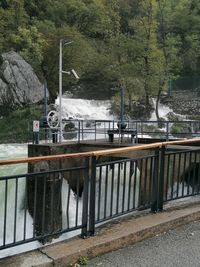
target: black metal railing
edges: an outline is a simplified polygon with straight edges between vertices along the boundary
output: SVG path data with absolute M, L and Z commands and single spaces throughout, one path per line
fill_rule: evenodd
M 34 172 L 24 174 L 4 176 L 0 177 L 1 197 L 1 213 L 0 242 L 0 249 L 6 248 L 37 240 L 44 244 L 59 236 L 64 233 L 80 229 L 84 231 L 86 224 L 83 214 L 87 214 L 87 207 L 83 199 L 87 200 L 88 194 L 82 197 L 83 185 L 87 193 L 88 183 L 88 161 L 86 157 L 84 166 L 73 167 L 64 169 L 46 171 L 49 167 L 49 162 L 36 163 L 28 167 Z M 73 178 L 71 186 L 67 183 Z M 80 182 L 84 178 L 84 184 Z
M 123 129 L 119 134 L 129 138 L 132 134 L 128 134 L 127 131 L 136 131 L 135 141 L 137 144 L 138 138 L 151 138 L 167 140 L 198 137 L 200 136 L 200 121 L 187 121 L 125 121 L 126 127 L 126 133 L 123 135 Z M 66 125 L 63 128 L 63 140 L 73 140 L 78 142 L 86 140 L 97 140 L 102 139 L 109 140 L 108 131 L 118 129 L 118 121 L 110 120 L 65 120 L 62 122 Z M 47 140 L 50 142 L 59 142 L 59 137 L 55 138 L 56 135 L 58 135 L 58 129 L 53 129 L 47 128 L 45 129 L 41 129 L 40 134 L 40 140 Z M 31 138 L 28 140 L 32 140 Z
M 82 237 L 93 235 L 97 225 L 120 216 L 145 209 L 150 209 L 154 212 L 161 210 L 166 202 L 200 194 L 200 148 L 196 145 L 200 143 L 200 139 L 193 139 L 181 141 L 160 143 L 100 151 L 87 152 L 76 154 L 70 154 L 4 161 L 0 161 L 0 166 L 28 164 L 28 171 L 22 174 L 6 175 L 0 177 L 1 200 L 0 207 L 1 216 L 0 229 L 0 249 L 3 249 L 34 241 L 38 241 L 43 244 L 61 236 L 61 234 L 72 232 L 78 230 Z
M 172 152 L 167 152 L 165 156 L 165 171 L 163 179 L 164 181 L 164 202 L 169 201 L 190 196 L 196 195 L 200 193 L 200 167 L 199 150 L 188 150 L 190 151 Z
M 131 212 L 137 210 L 149 207 L 151 202 L 150 198 L 152 175 L 153 166 L 155 159 L 155 155 L 151 155 L 146 157 L 131 159 L 124 159 L 98 164 L 96 166 L 96 198 L 95 200 L 97 204 L 96 207 L 96 214 L 95 219 L 97 223 L 119 216 L 123 214 Z M 144 181 L 142 180 L 143 175 L 145 177 Z M 141 182 L 144 182 L 143 189 Z M 151 166 L 148 170 L 147 166 Z M 143 196 L 141 196 L 142 190 L 143 192 Z M 147 182 L 147 177 L 150 179 Z

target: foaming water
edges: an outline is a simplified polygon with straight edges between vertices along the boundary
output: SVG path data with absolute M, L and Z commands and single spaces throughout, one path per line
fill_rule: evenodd
M 119 169 L 115 166 L 114 170 L 107 168 L 108 166 L 101 167 L 101 173 L 99 168 L 97 168 L 96 179 L 96 203 L 98 203 L 99 199 L 101 200 L 99 203 L 99 212 L 96 208 L 96 217 L 101 219 L 105 216 L 109 217 L 111 212 L 113 214 L 119 213 L 124 211 L 123 210 L 133 209 L 133 208 L 137 209 L 139 206 L 139 201 L 140 179 L 140 174 L 139 169 L 134 167 L 134 171 L 136 171 L 136 173 L 133 172 L 129 161 L 120 165 L 120 177 L 119 174 Z M 128 197 L 123 197 L 129 195 L 129 204 L 128 201 Z M 107 199 L 107 203 L 105 205 L 105 198 Z M 124 177 L 128 178 L 124 181 Z M 131 194 L 130 191 L 130 186 L 131 188 Z M 111 178 L 114 177 L 114 179 Z
M 0 215 L 2 219 L 0 221 L 0 246 L 6 241 L 6 244 L 12 243 L 14 230 L 16 227 L 15 240 L 16 241 L 22 240 L 24 235 L 28 238 L 33 237 L 33 220 L 29 212 L 24 209 L 24 202 L 26 182 L 24 178 L 20 178 L 17 185 L 19 193 L 17 196 L 16 206 L 17 214 L 15 219 L 14 205 L 15 201 L 16 180 L 14 179 L 9 180 L 7 184 L 7 207 L 5 210 L 4 200 L 5 202 L 5 181 L 0 181 L 0 198 L 1 202 L 0 207 Z M 63 118 L 85 119 L 94 120 L 94 119 L 99 120 L 113 119 L 109 111 L 110 105 L 110 101 L 101 101 L 77 99 L 73 99 L 63 98 Z M 76 197 L 70 189 L 66 180 L 63 180 L 62 193 L 62 218 L 63 228 L 68 227 L 72 227 L 77 219 L 75 216 L 75 207 L 77 203 Z M 27 144 L 0 144 L 0 160 L 22 158 L 27 157 Z M 39 242 L 36 241 L 0 251 L 0 258 L 35 249 L 42 246 Z M 0 171 L 1 175 L 0 177 L 27 173 L 27 164 L 17 164 L 15 165 L 0 166 Z M 80 230 L 69 233 L 63 234 L 60 238 L 53 240 L 53 243 L 70 237 L 80 233 Z M 81 197 L 78 201 L 80 211 L 78 215 L 78 224 L 81 224 L 82 208 L 82 201 Z M 66 214 L 67 197 L 67 191 L 70 195 L 69 200 L 70 201 L 69 210 L 69 214 Z M 5 228 L 4 216 L 6 212 L 6 229 Z M 6 230 L 6 234 L 3 237 L 3 231 Z M 26 230 L 24 234 L 24 226 Z
M 0 144 L 0 159 L 10 159 L 22 157 L 26 157 L 27 155 L 27 144 L 18 144 L 12 143 L 14 144 Z
M 173 113 L 173 110 L 171 109 L 167 106 L 163 104 L 159 103 L 158 109 L 159 115 L 159 116 L 163 118 L 167 118 L 167 116 L 169 113 Z M 154 110 L 151 116 L 150 121 L 157 121 L 156 112 L 155 113 L 156 103 L 156 99 L 152 99 L 154 107 Z
M 13 242 L 14 230 L 16 225 L 15 241 L 19 241 L 23 239 L 23 235 L 25 234 L 27 238 L 33 237 L 33 229 L 32 231 L 33 220 L 28 211 L 25 211 L 23 207 L 25 191 L 25 178 L 20 178 L 17 185 L 18 189 L 17 200 L 16 197 L 16 179 L 10 179 L 7 184 L 7 206 L 6 210 L 4 205 L 5 199 L 5 180 L 0 181 L 0 215 L 2 219 L 0 221 L 0 245 L 3 245 L 4 240 L 8 244 Z M 27 144 L 0 144 L 0 159 L 7 159 L 22 158 L 27 157 Z M 27 164 L 18 164 L 14 165 L 10 165 L 0 166 L 0 171 L 1 175 L 0 177 L 12 175 L 23 174 L 27 174 Z M 32 243 L 6 249 L 0 251 L 0 258 L 8 256 L 22 252 L 35 249 L 40 246 L 38 242 L 32 242 Z M 15 216 L 14 209 L 14 204 L 12 203 L 16 203 L 16 208 L 17 212 Z M 6 222 L 3 218 L 6 213 Z M 24 233 L 24 224 L 26 229 L 25 233 Z M 3 236 L 3 232 L 5 229 L 5 236 Z M 26 224 L 24 219 L 26 216 Z
M 76 119 L 80 119 L 99 120 L 112 120 L 114 117 L 110 113 L 110 108 L 111 104 L 110 101 L 90 100 L 82 99 L 64 98 L 63 96 L 62 101 L 63 105 L 62 106 L 62 114 L 63 118 L 67 119 L 71 118 Z M 56 104 L 58 104 L 60 100 L 56 99 Z
M 173 114 L 176 116 L 177 116 L 183 119 L 185 119 L 187 118 L 183 115 L 179 115 L 181 114 L 174 113 L 174 111 L 166 105 L 165 105 L 161 103 L 159 103 L 158 108 L 159 117 L 164 118 L 162 119 L 168 120 L 168 115 L 172 113 Z M 157 121 L 156 112 L 155 113 L 156 105 L 156 99 L 154 98 L 152 99 L 153 103 L 154 110 L 153 113 L 151 115 L 150 121 Z

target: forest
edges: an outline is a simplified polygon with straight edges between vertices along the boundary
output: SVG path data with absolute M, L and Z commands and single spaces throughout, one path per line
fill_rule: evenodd
M 33 68 L 42 82 L 46 79 L 51 100 L 55 99 L 58 92 L 59 43 L 61 39 L 67 39 L 74 42 L 63 48 L 63 70 L 75 69 L 80 77 L 78 81 L 71 76 L 64 75 L 63 90 L 90 97 L 108 98 L 119 94 L 120 88 L 126 88 L 126 101 L 130 109 L 133 101 L 143 99 L 147 107 L 151 96 L 158 97 L 167 90 L 169 81 L 183 76 L 198 75 L 200 67 L 200 0 L 195 0 L 0 0 L 0 54 L 13 50 L 19 53 Z

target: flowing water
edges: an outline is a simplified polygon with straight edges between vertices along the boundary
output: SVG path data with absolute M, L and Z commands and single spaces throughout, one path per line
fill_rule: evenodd
M 95 120 L 113 120 L 114 116 L 110 114 L 110 108 L 111 104 L 110 101 L 90 100 L 79 99 L 67 98 L 63 98 L 62 101 L 62 118 L 67 119 L 74 119 Z M 60 103 L 59 102 L 57 98 L 56 100 L 56 104 Z
M 15 204 L 16 181 L 11 178 L 5 186 L 5 181 L 0 181 L 0 197 L 1 201 L 0 208 L 0 215 L 2 219 L 0 221 L 0 245 L 2 245 L 6 239 L 6 243 L 13 242 L 13 234 L 16 223 L 17 230 L 15 236 L 15 240 L 17 241 L 22 239 L 24 234 L 23 229 L 25 215 L 26 217 L 26 238 L 32 237 L 33 233 L 33 221 L 29 213 L 24 211 L 23 203 L 25 191 L 25 178 L 20 178 L 17 185 L 18 189 L 20 193 L 17 196 L 16 206 L 17 210 L 16 221 L 14 212 L 8 212 L 14 210 L 13 202 Z M 110 106 L 110 101 L 100 101 L 77 99 L 71 99 L 63 98 L 63 108 L 62 110 L 63 118 L 86 119 L 94 119 L 98 120 L 113 119 L 109 112 Z M 0 159 L 14 159 L 27 157 L 27 144 L 0 144 Z M 73 193 L 69 190 L 67 181 L 64 180 L 62 188 L 62 206 L 63 214 L 62 218 L 63 227 L 67 227 L 66 210 L 66 192 L 70 192 L 69 222 L 70 226 L 74 224 L 75 210 L 75 206 L 77 202 L 76 198 Z M 16 165 L 0 166 L 0 177 L 27 173 L 27 164 L 20 164 Z M 38 241 L 0 251 L 0 258 L 22 252 L 23 251 L 32 250 L 42 245 Z M 3 204 L 5 199 L 5 189 L 6 185 L 8 189 L 7 200 L 7 207 Z M 63 235 L 59 240 L 72 236 L 72 233 Z M 79 199 L 79 206 L 81 211 L 82 199 Z M 78 221 L 81 222 L 81 212 L 78 217 Z M 5 213 L 7 218 L 5 222 L 3 218 Z M 3 236 L 3 231 L 6 230 L 5 236 Z
M 15 223 L 15 213 L 10 211 L 14 210 L 15 197 L 16 183 L 15 179 L 10 179 L 7 184 L 7 205 L 6 209 L 4 204 L 5 196 L 5 188 L 6 186 L 5 181 L 0 181 L 0 197 L 1 201 L 0 210 L 1 217 L 0 224 L 0 245 L 2 245 L 4 241 L 3 239 L 5 238 L 7 244 L 13 241 L 13 234 L 15 226 L 14 224 L 16 223 L 16 229 L 17 227 L 16 236 L 16 241 L 23 239 L 23 229 L 25 212 L 23 206 L 24 195 L 25 189 L 25 178 L 20 178 L 18 184 L 18 192 L 20 192 L 17 196 L 16 206 L 17 210 L 16 219 Z M 9 159 L 27 157 L 27 144 L 0 144 L 0 159 Z M 10 176 L 18 174 L 23 174 L 27 173 L 27 164 L 19 164 L 17 165 L 9 165 L 0 167 L 0 176 Z M 3 257 L 24 251 L 33 249 L 38 247 L 38 242 L 33 242 L 33 243 L 20 246 L 16 248 L 11 248 L 0 251 L 0 257 Z M 27 238 L 31 237 L 33 233 L 32 230 L 32 219 L 29 213 L 26 211 L 26 234 Z M 6 224 L 6 233 L 5 237 L 3 237 L 3 231 Z M 6 213 L 6 223 L 3 218 Z

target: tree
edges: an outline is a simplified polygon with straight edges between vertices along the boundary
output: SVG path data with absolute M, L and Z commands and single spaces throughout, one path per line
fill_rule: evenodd
M 35 70 L 39 67 L 43 60 L 43 48 L 45 44 L 45 41 L 41 33 L 40 34 L 35 26 L 30 26 L 29 28 L 25 28 L 19 27 L 16 33 L 13 33 L 10 38 L 13 46 L 17 52 L 19 52 L 24 59 L 32 65 Z
M 24 7 L 27 13 L 31 19 L 37 18 L 35 19 L 39 20 L 43 20 L 47 19 L 46 16 L 47 9 L 51 2 L 50 0 L 24 0 Z
M 26 13 L 23 6 L 23 0 L 7 0 L 2 3 L 0 9 L 0 15 L 1 19 L 0 24 L 0 51 L 3 52 L 8 51 L 14 48 L 12 43 L 10 39 L 10 36 L 17 31 L 18 27 L 24 27 L 26 26 L 28 22 Z
M 173 50 L 172 51 L 176 50 L 177 58 L 180 58 L 178 63 L 179 67 L 172 65 L 172 70 L 175 74 L 184 75 L 192 75 L 199 72 L 200 60 L 200 50 L 199 46 L 200 42 L 200 34 L 199 36 L 200 30 L 200 16 L 199 18 L 200 10 L 200 6 L 199 1 L 193 0 L 179 0 L 174 3 L 174 1 L 170 0 L 168 6 L 169 10 L 167 18 L 168 28 L 168 36 L 172 35 L 170 36 L 175 40 L 171 41 Z
M 158 89 L 159 85 L 159 79 L 160 75 L 163 75 L 163 53 L 158 44 L 157 36 L 158 26 L 156 18 L 157 12 L 157 2 L 154 0 L 143 0 L 138 2 L 138 8 L 134 18 L 131 20 L 130 24 L 134 30 L 134 37 L 133 35 L 134 40 L 139 46 L 139 55 L 137 63 L 137 68 L 144 85 L 145 99 L 146 107 L 148 110 L 149 104 L 150 106 L 149 100 L 150 96 L 157 94 Z
M 42 79 L 47 79 L 52 101 L 56 96 L 58 89 L 58 74 L 59 40 L 66 37 L 73 39 L 74 43 L 63 50 L 63 67 L 67 70 L 75 68 L 81 77 L 78 83 L 73 78 L 64 76 L 63 84 L 64 90 L 76 91 L 93 95 L 97 92 L 104 97 L 110 96 L 122 86 L 126 87 L 126 100 L 128 109 L 132 110 L 132 102 L 145 97 L 146 106 L 148 111 L 150 97 L 157 96 L 157 108 L 161 93 L 167 89 L 167 83 L 169 79 L 174 79 L 182 75 L 191 75 L 199 73 L 200 61 L 200 4 L 198 0 L 106 0 L 42 0 L 2 0 L 0 4 L 0 53 L 13 49 L 20 53 L 34 68 Z

